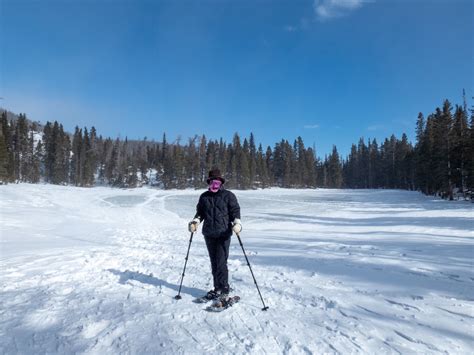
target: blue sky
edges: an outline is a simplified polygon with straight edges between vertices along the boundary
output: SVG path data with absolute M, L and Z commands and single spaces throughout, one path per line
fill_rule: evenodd
M 70 131 L 76 126 L 95 126 L 102 136 L 160 139 L 165 131 L 170 141 L 180 136 L 183 142 L 196 134 L 204 134 L 209 138 L 231 140 L 235 131 L 246 137 L 253 131 L 258 142 L 270 146 L 283 138 L 291 141 L 301 135 L 308 146 L 316 145 L 318 155 L 323 156 L 336 144 L 340 153 L 346 155 L 359 137 L 383 139 L 393 133 L 398 136 L 405 131 L 413 141 L 417 112 L 430 113 L 446 98 L 460 104 L 464 87 L 469 99 L 474 95 L 473 76 L 473 2 L 469 0 L 375 0 L 217 1 L 62 0 L 50 1 L 2 0 L 0 17 L 0 93 L 2 106 L 17 113 L 24 112 L 35 121 L 59 120 Z

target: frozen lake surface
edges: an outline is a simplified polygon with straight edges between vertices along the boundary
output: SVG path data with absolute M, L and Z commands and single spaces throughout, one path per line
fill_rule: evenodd
M 276 189 L 252 191 L 235 191 L 241 205 L 243 226 L 242 239 L 264 298 L 270 309 L 265 313 L 237 240 L 232 241 L 229 262 L 231 287 L 243 298 L 238 305 L 220 314 L 209 313 L 191 301 L 212 287 L 207 251 L 200 232 L 194 237 L 180 301 L 175 300 L 189 240 L 186 223 L 193 217 L 200 191 L 164 191 L 146 188 L 125 190 L 98 187 L 90 189 L 45 185 L 0 185 L 1 280 L 0 289 L 0 353 L 163 353 L 167 354 L 212 353 L 281 353 L 286 354 L 319 353 L 369 353 L 373 354 L 432 353 L 466 354 L 474 351 L 473 204 L 443 201 L 412 192 L 387 190 L 298 190 Z

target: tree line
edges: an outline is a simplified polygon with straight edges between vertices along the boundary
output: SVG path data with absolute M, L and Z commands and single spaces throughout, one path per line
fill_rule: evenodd
M 1 116 L 0 157 L 0 182 L 44 182 L 88 187 L 99 184 L 120 187 L 134 187 L 146 184 L 155 185 L 166 189 L 177 188 L 202 188 L 206 186 L 207 172 L 214 167 L 219 167 L 225 175 L 228 187 L 242 189 L 273 187 L 302 188 L 329 187 L 334 188 L 395 188 L 421 191 L 426 194 L 437 194 L 451 199 L 458 192 L 472 191 L 474 186 L 474 117 L 472 109 L 470 119 L 466 104 L 453 106 L 447 99 L 441 107 L 426 117 L 420 112 L 416 125 L 416 142 L 413 146 L 404 133 L 400 139 L 392 135 L 380 144 L 374 139 L 360 139 L 357 145 L 353 143 L 349 155 L 343 160 L 334 145 L 331 153 L 322 159 L 316 156 L 315 147 L 307 147 L 300 136 L 291 143 L 285 139 L 265 148 L 256 142 L 253 134 L 243 139 L 237 132 L 231 142 L 209 139 L 204 136 L 195 136 L 182 143 L 181 138 L 169 143 L 164 133 L 161 142 L 104 138 L 97 133 L 95 128 L 75 128 L 73 135 L 66 132 L 61 124 L 48 122 L 43 126 L 29 120 L 21 113 L 16 120 L 8 119 L 5 111 Z
M 430 195 L 439 195 L 445 198 L 453 199 L 455 195 L 471 195 L 474 188 L 474 110 L 471 110 L 470 119 L 466 103 L 462 105 L 456 105 L 454 109 L 449 101 L 445 100 L 441 108 L 437 108 L 425 118 L 423 114 L 419 113 L 416 125 L 416 142 L 414 147 L 403 133 L 401 140 L 392 135 L 379 146 L 375 139 L 366 143 L 362 138 L 357 145 L 352 145 L 351 152 L 343 164 L 343 176 L 344 186 L 352 188 L 394 188 L 414 190 L 418 190 Z

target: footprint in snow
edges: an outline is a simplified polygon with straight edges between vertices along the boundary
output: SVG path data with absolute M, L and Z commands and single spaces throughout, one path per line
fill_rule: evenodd
M 71 287 L 65 287 L 67 288 L 63 288 L 56 290 L 55 291 L 56 294 L 61 296 L 65 296 L 70 294 L 73 290 L 73 288 Z
M 91 323 L 86 325 L 83 330 L 82 332 L 82 336 L 87 339 L 89 339 L 95 337 L 101 332 L 109 326 L 110 322 L 107 320 L 102 320 L 102 321 Z
M 335 301 L 329 300 L 324 297 L 325 296 L 319 296 L 321 297 L 314 298 L 310 304 L 313 307 L 318 307 L 319 309 L 326 310 L 335 308 L 337 304 Z

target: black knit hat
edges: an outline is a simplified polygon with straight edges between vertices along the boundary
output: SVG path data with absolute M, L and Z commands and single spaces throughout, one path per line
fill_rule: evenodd
M 213 169 L 209 171 L 208 180 L 207 178 L 207 183 L 209 184 L 211 180 L 215 180 L 217 179 L 221 181 L 223 185 L 225 183 L 225 179 L 221 176 L 221 173 L 219 169 Z

